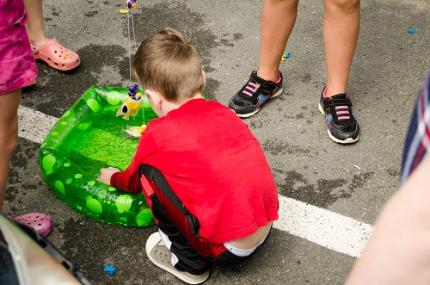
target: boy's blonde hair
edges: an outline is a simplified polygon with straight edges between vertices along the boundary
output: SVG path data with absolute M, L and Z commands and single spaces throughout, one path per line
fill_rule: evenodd
M 133 69 L 140 82 L 142 87 L 152 89 L 160 93 L 169 101 L 180 101 L 192 97 L 197 93 L 202 92 L 205 86 L 205 78 L 202 71 L 201 60 L 197 51 L 179 32 L 171 28 L 167 27 L 155 34 L 143 40 L 134 57 Z

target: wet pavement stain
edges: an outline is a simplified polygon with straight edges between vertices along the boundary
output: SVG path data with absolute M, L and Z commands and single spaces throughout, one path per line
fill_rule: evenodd
M 126 51 L 124 48 L 118 45 L 99 45 L 91 44 L 77 51 L 81 58 L 82 64 L 77 70 L 67 73 L 62 73 L 52 69 L 44 63 L 38 63 L 39 76 L 37 85 L 26 90 L 23 93 L 22 105 L 59 118 L 87 89 L 94 85 L 98 85 L 100 81 L 99 75 L 103 68 L 109 67 L 112 68 L 118 68 L 120 60 L 124 58 Z M 114 86 L 119 86 L 124 85 L 119 82 L 110 82 L 109 85 Z
M 234 47 L 234 45 L 233 42 L 232 44 L 230 40 L 226 39 L 220 39 L 220 42 L 224 45 L 230 47 Z
M 205 15 L 193 11 L 184 4 L 175 2 L 169 2 L 167 3 L 160 3 L 150 7 L 145 6 L 140 13 L 135 13 L 133 16 L 135 27 L 139 27 L 136 31 L 136 36 L 137 46 L 145 38 L 167 26 L 174 28 L 183 34 L 197 50 L 202 58 L 202 62 L 205 70 L 208 74 L 208 82 L 206 92 L 209 98 L 215 98 L 218 87 L 220 83 L 210 77 L 209 73 L 215 70 L 211 65 L 211 60 L 212 56 L 211 52 L 214 48 L 221 47 L 232 48 L 235 40 L 241 39 L 242 35 L 236 34 L 231 35 L 227 34 L 217 37 L 206 25 Z M 124 78 L 128 78 L 128 62 L 126 68 L 120 68 L 121 74 Z M 124 25 L 123 33 L 127 38 L 127 26 Z
M 304 118 L 304 114 L 302 113 L 300 113 L 296 115 L 295 118 L 298 119 L 303 119 Z
M 337 193 L 333 193 L 335 189 L 343 187 L 348 182 L 343 179 L 332 179 L 334 180 L 320 179 L 317 181 L 317 185 L 310 184 L 304 177 L 302 174 L 295 171 L 289 171 L 285 173 L 286 176 L 283 184 L 279 185 L 279 192 L 285 196 L 309 203 L 316 206 L 325 208 L 332 204 L 340 198 L 346 197 L 347 193 L 342 190 Z
M 312 78 L 310 74 L 309 73 L 305 73 L 305 74 L 302 79 L 303 84 L 304 83 L 308 83 L 310 82 Z
M 6 199 L 9 203 L 14 202 L 18 194 L 18 190 L 20 195 L 24 195 L 25 197 L 26 190 L 34 189 L 36 185 L 32 183 L 22 184 L 22 176 L 27 165 L 29 160 L 37 158 L 38 144 L 30 142 L 26 140 L 20 138 L 16 149 L 11 160 L 9 173 L 8 180 L 8 184 L 6 194 Z M 12 208 L 13 212 L 16 209 Z
M 262 146 L 265 152 L 269 152 L 271 154 L 276 156 L 281 155 L 289 154 L 292 155 L 292 154 L 297 155 L 310 155 L 311 151 L 310 148 L 306 148 L 296 145 L 292 145 L 287 142 L 276 139 L 267 139 L 263 144 Z
M 65 220 L 64 227 L 59 229 L 60 234 L 64 237 L 63 243 L 60 248 L 62 253 L 77 266 L 82 273 L 94 284 L 120 284 L 125 280 L 131 281 L 129 274 L 131 272 L 142 272 L 142 276 L 151 276 L 153 280 L 157 280 L 159 273 L 146 257 L 145 250 L 145 242 L 151 232 L 155 231 L 155 227 L 147 229 L 138 229 L 126 228 L 105 224 L 84 217 L 76 219 Z M 117 271 L 113 278 L 108 278 L 102 268 L 105 263 L 113 263 Z M 131 284 L 141 284 L 139 283 L 128 283 Z
M 233 36 L 234 40 L 240 40 L 244 38 L 243 34 L 239 33 L 234 33 Z
M 389 168 L 387 169 L 386 170 L 386 171 L 390 176 L 395 177 L 400 177 L 400 171 L 399 169 Z
M 354 175 L 351 183 L 348 188 L 349 190 L 353 191 L 357 189 L 362 187 L 368 179 L 372 177 L 374 174 L 374 172 L 365 172 L 363 173 L 362 173 Z
M 52 7 L 51 12 L 50 14 L 57 17 L 61 15 L 59 14 L 63 11 L 59 10 L 58 10 L 54 7 Z
M 253 129 L 262 128 L 265 124 L 266 123 L 262 120 L 264 119 L 255 118 L 251 118 L 249 121 L 249 126 Z
M 205 90 L 204 92 L 205 96 L 207 96 L 208 99 L 216 99 L 217 91 L 221 83 L 217 80 L 211 78 L 207 78 Z
M 98 11 L 94 10 L 95 11 L 90 11 L 84 14 L 86 17 L 92 17 L 98 14 Z
M 326 83 L 324 82 L 317 81 L 313 81 L 312 84 L 314 88 L 322 89 Z
M 318 179 L 316 185 L 310 183 L 304 176 L 304 175 L 295 171 L 287 171 L 285 174 L 284 182 L 278 185 L 280 194 L 320 207 L 325 208 L 332 204 L 341 198 L 349 198 L 354 191 L 360 188 L 365 184 L 367 180 L 373 176 L 373 172 L 367 172 L 358 174 L 353 176 L 352 180 L 346 188 L 345 187 L 348 183 L 348 181 L 344 179 Z M 275 172 L 280 173 L 280 170 Z
M 140 41 L 149 36 L 168 26 L 176 29 L 184 35 L 197 50 L 202 57 L 204 64 L 210 64 L 210 58 L 212 49 L 221 45 L 216 36 L 210 29 L 205 26 L 205 22 L 204 15 L 190 10 L 185 4 L 173 2 L 157 4 L 151 7 L 145 7 L 141 12 L 133 15 L 134 23 L 135 27 L 140 27 L 134 31 L 136 31 L 136 38 L 138 46 Z M 127 27 L 125 24 L 123 30 L 125 38 L 127 36 Z M 151 22 L 151 26 L 147 24 Z

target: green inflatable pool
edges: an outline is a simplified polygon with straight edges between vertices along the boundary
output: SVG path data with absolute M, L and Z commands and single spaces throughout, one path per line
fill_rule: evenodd
M 128 127 L 145 125 L 156 116 L 146 101 L 136 116 L 126 120 L 115 115 L 117 111 L 128 96 L 128 88 L 104 87 L 94 86 L 87 90 L 83 95 L 58 121 L 50 132 L 41 146 L 39 156 L 39 161 L 43 175 L 52 190 L 72 208 L 85 215 L 103 222 L 130 227 L 145 227 L 153 224 L 151 211 L 147 206 L 142 194 L 134 195 L 122 192 L 97 181 L 100 168 L 110 166 L 116 167 L 122 170 L 126 168 L 133 158 L 139 139 L 130 137 L 124 130 Z

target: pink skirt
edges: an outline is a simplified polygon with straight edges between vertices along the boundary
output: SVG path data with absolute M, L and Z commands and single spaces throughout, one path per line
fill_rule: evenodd
M 24 6 L 23 0 L 0 0 L 0 94 L 6 94 L 31 84 L 37 78 L 37 70 L 34 58 L 25 26 L 27 15 Z

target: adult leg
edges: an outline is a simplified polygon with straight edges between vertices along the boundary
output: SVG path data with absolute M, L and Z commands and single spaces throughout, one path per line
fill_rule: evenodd
M 356 263 L 353 270 L 348 279 L 347 285 L 364 284 L 374 285 L 395 284 L 430 284 L 430 209 L 427 204 L 430 199 L 430 191 L 428 191 L 430 166 L 430 158 L 428 154 L 430 137 L 429 133 L 422 130 L 428 130 L 430 125 L 429 115 L 430 111 L 430 75 L 424 84 L 413 111 L 406 138 L 402 162 L 401 180 L 404 184 L 399 192 L 394 195 L 384 208 L 377 220 L 375 229 L 362 255 Z
M 428 205 L 430 198 L 429 183 L 430 159 L 428 155 L 417 168 L 401 189 L 385 206 L 375 225 L 375 229 L 362 255 L 357 261 L 352 272 L 347 281 L 347 285 L 365 284 L 370 285 L 389 285 L 430 284 L 430 209 Z

